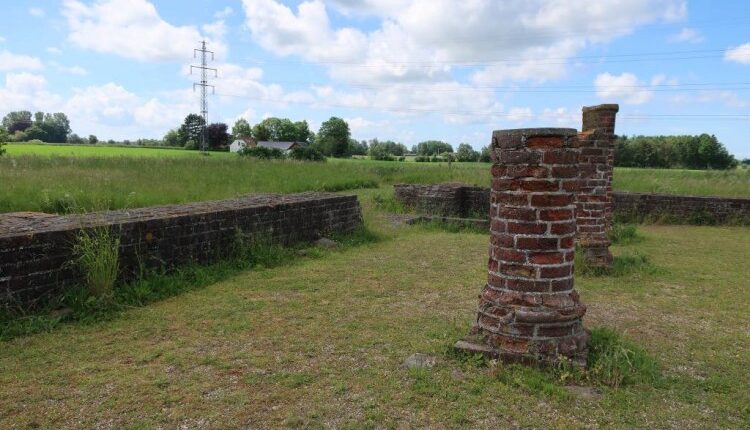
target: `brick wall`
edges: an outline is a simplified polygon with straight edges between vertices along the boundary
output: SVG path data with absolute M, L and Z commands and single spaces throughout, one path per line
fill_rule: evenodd
M 653 218 L 661 219 L 666 222 L 713 222 L 721 224 L 739 219 L 750 220 L 750 199 L 746 199 L 715 197 L 702 197 L 641 193 L 613 192 L 615 216 L 639 220 Z M 451 192 L 460 193 L 461 197 L 461 207 L 454 212 L 440 215 L 445 216 L 462 216 L 469 211 L 476 213 L 489 213 L 490 202 L 489 197 L 490 189 L 470 186 L 456 187 L 456 184 L 451 184 Z M 393 188 L 397 200 L 406 206 L 417 209 L 420 213 L 431 214 L 424 206 L 418 208 L 416 204 L 421 193 L 428 187 L 432 189 L 441 185 L 397 184 Z
M 640 221 L 646 219 L 660 219 L 665 222 L 712 223 L 720 224 L 739 221 L 750 222 L 750 199 L 714 197 L 683 196 L 660 194 L 615 192 L 614 197 L 614 208 L 616 216 Z
M 455 183 L 428 185 L 416 184 L 394 184 L 394 191 L 396 199 L 404 205 L 417 211 L 418 213 L 431 215 L 465 217 L 488 217 L 489 211 L 490 189 Z
M 0 303 L 28 304 L 79 282 L 80 275 L 72 262 L 72 246 L 80 229 L 107 226 L 120 235 L 120 260 L 122 281 L 131 278 L 138 270 L 140 265 L 147 267 L 170 267 L 190 262 L 205 263 L 216 257 L 229 252 L 239 231 L 249 236 L 286 244 L 298 241 L 314 240 L 324 234 L 352 232 L 362 224 L 361 211 L 356 197 L 313 192 L 287 195 L 256 195 L 227 200 L 94 213 L 83 215 L 56 215 L 33 213 L 0 214 Z

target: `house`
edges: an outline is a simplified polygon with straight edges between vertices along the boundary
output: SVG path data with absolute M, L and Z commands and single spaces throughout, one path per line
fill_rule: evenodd
M 241 137 L 233 141 L 230 145 L 230 152 L 238 152 L 244 148 L 249 147 L 261 147 L 280 150 L 285 153 L 286 153 L 297 147 L 303 146 L 304 144 L 300 142 L 288 142 L 266 141 L 257 142 L 254 138 L 241 136 Z

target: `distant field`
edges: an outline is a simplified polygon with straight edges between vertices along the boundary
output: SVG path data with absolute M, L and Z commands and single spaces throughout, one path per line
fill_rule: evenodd
M 8 145 L 8 154 L 0 158 L 0 212 L 27 211 L 62 212 L 78 210 L 109 209 L 227 198 L 254 192 L 297 192 L 311 190 L 337 191 L 350 189 L 388 187 L 397 182 L 416 183 L 462 182 L 482 186 L 489 186 L 489 164 L 480 163 L 432 163 L 392 162 L 366 160 L 330 160 L 324 163 L 307 163 L 287 161 L 261 161 L 242 158 L 230 153 L 213 153 L 209 156 L 200 156 L 197 152 L 175 149 L 84 146 Z M 613 185 L 617 190 L 679 194 L 750 197 L 750 169 L 727 171 L 697 171 L 617 168 Z
M 6 147 L 8 155 L 14 156 L 29 155 L 52 156 L 102 157 L 116 157 L 120 156 L 139 157 L 191 157 L 200 156 L 199 151 L 190 151 L 177 148 L 126 147 L 99 145 L 95 146 L 89 145 L 59 145 L 37 144 L 8 144 Z M 229 153 L 217 152 L 212 152 L 210 156 L 225 157 L 230 155 Z

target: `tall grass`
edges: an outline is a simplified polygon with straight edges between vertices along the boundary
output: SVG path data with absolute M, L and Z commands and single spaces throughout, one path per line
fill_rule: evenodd
M 244 194 L 261 192 L 284 193 L 307 191 L 339 191 L 362 188 L 386 187 L 398 182 L 417 183 L 461 182 L 473 185 L 488 186 L 490 181 L 489 164 L 480 163 L 427 163 L 393 162 L 366 160 L 331 160 L 327 163 L 319 163 L 284 160 L 262 160 L 244 159 L 233 154 L 207 157 L 132 157 L 14 156 L 0 157 L 0 212 L 26 211 L 65 212 L 70 210 L 68 202 L 75 201 L 79 210 L 111 209 L 229 198 Z M 750 169 L 719 172 L 641 169 L 615 169 L 615 188 L 620 190 L 705 195 L 750 196 Z M 115 148 L 125 153 L 133 149 Z
M 624 339 L 619 333 L 607 328 L 600 327 L 591 330 L 590 335 L 587 372 L 590 379 L 599 383 L 613 387 L 636 384 L 649 384 L 655 382 L 659 374 L 658 365 L 655 359 L 648 354 L 644 349 Z
M 82 229 L 79 233 L 73 248 L 77 263 L 85 278 L 85 289 L 88 296 L 99 299 L 111 297 L 117 279 L 119 267 L 119 250 L 120 240 L 119 235 L 106 226 L 89 229 Z

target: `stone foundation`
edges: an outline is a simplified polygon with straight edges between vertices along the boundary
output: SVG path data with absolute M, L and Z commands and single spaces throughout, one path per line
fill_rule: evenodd
M 81 229 L 106 227 L 120 236 L 120 281 L 131 279 L 143 268 L 172 267 L 187 263 L 205 263 L 232 252 L 239 234 L 276 243 L 288 243 L 314 240 L 325 234 L 351 232 L 362 225 L 360 206 L 356 197 L 325 193 L 302 193 L 286 195 L 256 195 L 228 200 L 163 206 L 77 215 L 56 215 L 32 213 L 0 214 L 0 304 L 28 305 L 80 283 L 82 278 L 73 261 L 72 247 Z

